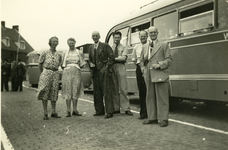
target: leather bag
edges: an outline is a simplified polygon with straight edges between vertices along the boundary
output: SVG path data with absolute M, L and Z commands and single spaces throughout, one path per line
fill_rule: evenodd
M 150 74 L 151 82 L 155 83 L 158 82 L 167 82 L 169 78 L 169 70 L 160 70 L 159 68 L 159 70 L 152 68 L 150 70 Z

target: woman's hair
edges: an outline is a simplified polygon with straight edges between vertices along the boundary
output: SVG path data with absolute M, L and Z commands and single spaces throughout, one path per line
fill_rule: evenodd
M 76 40 L 73 38 L 69 38 L 67 41 L 67 45 L 69 41 L 74 41 L 72 42 L 76 43 Z
M 51 40 L 54 38 L 59 39 L 55 36 L 54 36 L 50 38 L 48 43 L 49 45 L 50 47 L 51 45 Z

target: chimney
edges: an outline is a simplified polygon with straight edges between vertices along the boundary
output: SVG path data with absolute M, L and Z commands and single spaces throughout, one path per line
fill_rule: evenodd
M 17 30 L 15 31 L 19 32 L 19 26 L 18 25 L 14 25 L 13 27 L 12 25 L 12 29 Z
M 5 21 L 1 21 L 1 26 L 5 28 Z

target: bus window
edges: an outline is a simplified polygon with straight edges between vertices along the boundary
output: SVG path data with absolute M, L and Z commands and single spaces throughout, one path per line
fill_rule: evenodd
M 130 45 L 133 46 L 139 43 L 140 43 L 139 35 L 139 31 L 145 30 L 149 28 L 150 26 L 150 22 L 149 22 L 142 24 L 131 28 L 131 40 Z
M 214 11 L 213 12 L 214 7 L 213 3 L 209 3 L 195 8 L 190 9 L 180 12 L 179 30 L 181 35 L 186 35 L 190 34 L 197 33 L 205 32 L 211 30 L 214 26 L 214 19 L 213 15 Z
M 226 0 L 221 0 L 219 1 L 218 2 L 218 28 L 227 28 L 228 26 L 228 16 L 227 18 L 228 14 L 228 10 L 227 12 L 228 8 L 228 1 Z
M 121 30 L 117 30 L 115 31 L 120 31 L 122 34 L 122 38 L 120 42 L 122 44 L 125 46 L 129 45 L 128 44 L 128 29 L 130 28 L 126 27 L 128 28 L 119 29 Z M 108 43 L 111 47 L 113 44 L 114 43 L 112 33 L 109 38 L 109 39 Z
M 177 36 L 178 22 L 178 17 L 176 12 L 173 12 L 162 16 L 160 16 L 156 18 L 154 18 L 154 26 L 158 28 L 159 33 L 158 35 L 158 39 L 163 40 L 172 39 L 170 38 L 175 38 Z

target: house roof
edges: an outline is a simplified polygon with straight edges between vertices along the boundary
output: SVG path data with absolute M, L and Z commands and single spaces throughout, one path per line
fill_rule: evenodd
M 1 26 L 1 30 L 2 36 L 1 34 L 2 38 L 1 36 L 2 39 L 7 38 L 8 38 L 10 42 L 10 46 L 8 48 L 1 40 L 1 43 L 2 49 L 7 50 L 13 51 L 17 51 L 18 46 L 14 43 L 17 42 L 18 42 L 19 34 L 17 30 L 15 29 L 8 28 L 3 26 Z M 19 52 L 26 53 L 28 53 L 34 51 L 34 50 L 30 44 L 20 35 L 20 41 L 24 41 L 25 43 L 25 49 L 19 49 Z

